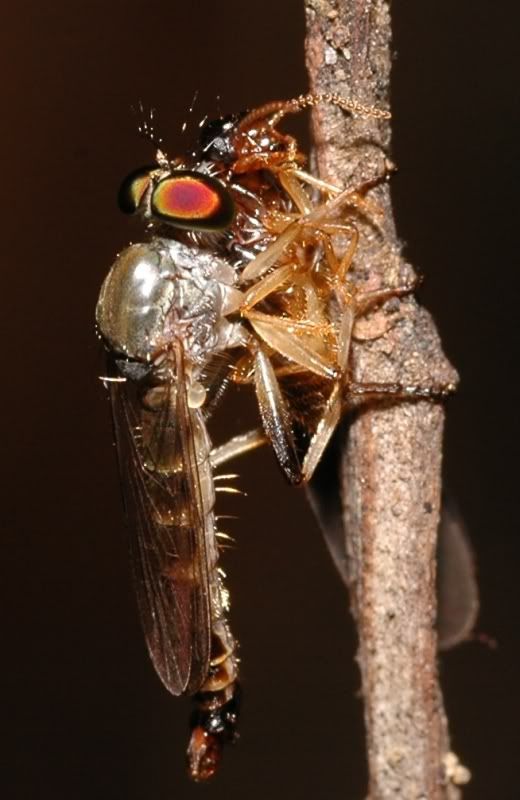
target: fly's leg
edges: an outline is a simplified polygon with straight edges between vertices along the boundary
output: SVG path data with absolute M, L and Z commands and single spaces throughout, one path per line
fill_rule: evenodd
M 310 481 L 314 472 L 333 433 L 345 411 L 367 403 L 427 400 L 437 402 L 444 400 L 453 394 L 456 390 L 456 385 L 452 383 L 428 386 L 412 385 L 397 383 L 364 383 L 352 382 L 344 383 L 338 380 L 334 385 L 304 459 L 302 469 L 302 479 L 306 482 Z
M 326 409 L 316 431 L 315 438 L 326 438 L 319 428 L 328 429 L 332 433 L 339 421 L 336 402 L 338 393 L 341 405 L 340 414 L 345 405 L 349 407 L 372 402 L 419 400 L 442 401 L 453 395 L 458 387 L 453 383 L 428 386 L 409 385 L 398 383 L 368 383 L 350 382 L 347 387 L 342 389 L 336 384 L 333 391 L 336 397 L 330 396 Z M 267 437 L 262 429 L 258 428 L 236 436 L 224 444 L 213 449 L 211 453 L 211 462 L 214 467 L 221 466 L 234 458 L 239 457 L 267 443 Z M 303 463 L 302 476 L 304 481 L 310 480 L 330 437 L 325 440 L 325 446 L 309 448 Z M 299 367 L 289 368 L 289 374 L 300 371 Z M 284 367 L 275 374 L 284 374 Z
M 426 387 L 390 383 L 384 384 L 347 382 L 348 363 L 355 319 L 358 315 L 366 312 L 371 306 L 384 302 L 393 297 L 400 297 L 414 292 L 419 280 L 415 280 L 397 287 L 356 294 L 353 298 L 348 295 L 348 289 L 344 289 L 340 326 L 338 332 L 338 366 L 341 378 L 335 383 L 308 449 L 303 462 L 303 477 L 306 482 L 310 480 L 337 425 L 344 411 L 357 404 L 390 400 L 411 400 L 428 399 L 433 401 L 444 399 L 454 392 L 455 388 L 454 384 Z M 347 263 L 337 269 L 344 276 L 349 267 Z M 344 284 L 340 283 L 338 288 L 343 290 Z
M 226 463 L 230 460 L 253 450 L 265 444 L 267 440 L 265 434 L 262 429 L 258 428 L 233 437 L 225 443 L 215 448 L 211 451 L 210 458 L 213 468 L 216 468 Z

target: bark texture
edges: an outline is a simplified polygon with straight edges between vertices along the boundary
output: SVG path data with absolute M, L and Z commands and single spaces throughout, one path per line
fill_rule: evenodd
M 439 516 L 441 452 L 444 412 L 442 405 L 422 401 L 373 406 L 358 413 L 349 430 L 342 452 L 342 498 L 351 603 L 359 634 L 358 659 L 362 678 L 371 800 L 446 800 L 460 797 L 456 761 L 449 751 L 448 730 L 437 673 L 435 554 Z M 391 58 L 389 4 L 383 0 L 305 0 L 307 27 L 306 55 L 311 92 L 335 92 L 364 104 L 387 108 Z M 389 302 L 357 324 L 353 358 L 353 374 L 359 381 L 397 381 L 427 386 L 457 381 L 457 376 L 445 357 L 431 316 L 411 298 Z M 316 162 L 320 176 L 341 185 L 358 185 L 383 174 L 388 164 L 390 125 L 387 120 L 355 119 L 328 105 L 315 108 L 312 120 Z M 412 267 L 403 260 L 393 220 L 388 183 L 382 183 L 367 194 L 385 211 L 380 231 L 360 217 L 357 223 L 361 237 L 352 275 L 367 289 L 403 283 L 413 275 Z

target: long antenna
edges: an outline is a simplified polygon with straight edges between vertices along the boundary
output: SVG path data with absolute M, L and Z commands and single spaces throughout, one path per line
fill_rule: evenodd
M 392 117 L 389 111 L 372 106 L 367 106 L 354 99 L 347 99 L 336 93 L 310 93 L 285 101 L 274 101 L 252 111 L 243 118 L 239 126 L 239 130 L 245 130 L 258 120 L 271 117 L 269 122 L 274 128 L 286 114 L 297 113 L 301 110 L 323 104 L 333 105 L 356 116 L 377 119 L 388 119 Z

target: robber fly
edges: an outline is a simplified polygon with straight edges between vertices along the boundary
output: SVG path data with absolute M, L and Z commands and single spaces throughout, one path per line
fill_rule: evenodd
M 141 214 L 148 226 L 148 241 L 130 246 L 117 257 L 102 286 L 96 313 L 98 329 L 108 351 L 109 371 L 105 381 L 111 395 L 116 442 L 131 532 L 131 553 L 140 614 L 149 652 L 158 675 L 170 693 L 195 695 L 187 762 L 191 776 L 200 782 L 214 775 L 224 743 L 235 740 L 239 700 L 237 646 L 228 624 L 229 598 L 218 563 L 219 540 L 214 511 L 215 500 L 214 469 L 231 458 L 269 441 L 285 475 L 293 485 L 309 481 L 345 408 L 362 400 L 392 397 L 433 399 L 451 392 L 453 387 L 407 387 L 396 384 L 359 384 L 350 376 L 350 347 L 355 320 L 375 304 L 413 292 L 414 283 L 363 293 L 348 283 L 348 274 L 359 240 L 354 215 L 379 213 L 365 195 L 370 186 L 343 189 L 319 180 L 303 169 L 304 158 L 295 139 L 278 129 L 284 116 L 325 101 L 362 117 L 386 117 L 388 113 L 331 95 L 305 95 L 291 101 L 271 103 L 253 111 L 210 122 L 203 126 L 198 146 L 187 157 L 170 160 L 158 145 L 155 163 L 132 172 L 122 184 L 118 201 L 123 212 Z M 251 384 L 257 396 L 262 426 L 213 450 L 206 424 L 225 384 L 232 382 Z M 340 253 L 334 239 L 339 235 L 346 243 Z M 147 137 L 159 145 L 148 126 Z

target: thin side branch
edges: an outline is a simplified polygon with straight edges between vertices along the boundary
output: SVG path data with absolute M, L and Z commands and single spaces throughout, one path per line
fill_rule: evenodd
M 441 453 L 444 407 L 426 401 L 373 407 L 360 413 L 350 427 L 342 457 L 342 496 L 351 603 L 359 634 L 359 660 L 364 701 L 371 800 L 403 799 L 452 800 L 461 796 L 447 766 L 450 762 L 447 725 L 437 673 L 435 574 L 436 537 L 439 518 Z M 390 10 L 386 0 L 305 0 L 307 23 L 306 57 L 312 92 L 335 92 L 364 104 L 387 108 L 390 70 Z M 458 377 L 444 355 L 431 316 L 412 299 L 405 299 L 395 308 L 376 311 L 363 324 L 363 342 L 356 345 L 353 354 L 354 374 L 358 381 L 396 381 L 427 386 L 455 382 Z M 385 120 L 351 118 L 334 107 L 320 106 L 313 111 L 315 154 L 320 177 L 341 185 L 362 184 L 384 175 L 389 165 L 390 124 Z M 354 267 L 356 278 L 368 289 L 405 283 L 414 275 L 411 266 L 403 260 L 394 225 L 388 183 L 383 182 L 368 194 L 385 211 L 380 230 L 359 218 L 360 246 Z

